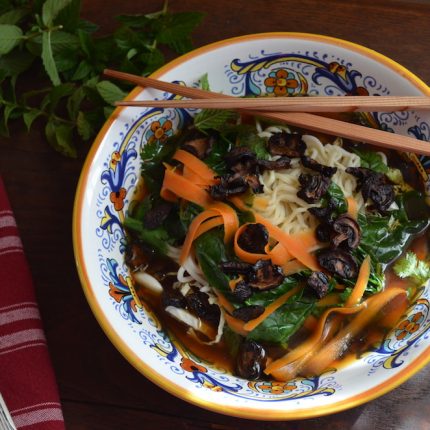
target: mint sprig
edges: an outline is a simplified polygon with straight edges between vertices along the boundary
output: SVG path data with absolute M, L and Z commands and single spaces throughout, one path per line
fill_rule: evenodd
M 9 136 L 9 125 L 11 121 L 21 121 L 28 131 L 37 122 L 43 122 L 47 140 L 54 149 L 67 156 L 76 157 L 78 149 L 76 142 L 89 140 L 93 138 L 113 109 L 114 101 L 122 99 L 132 87 L 126 83 L 105 81 L 100 76 L 106 67 L 141 75 L 147 75 L 165 63 L 165 54 L 169 49 L 181 54 L 192 48 L 191 34 L 204 16 L 198 12 L 170 13 L 166 2 L 161 10 L 150 14 L 124 15 L 118 17 L 118 27 L 110 34 L 102 36 L 97 35 L 98 25 L 80 18 L 80 0 L 50 0 L 30 2 L 23 0 L 1 0 L 0 8 L 0 135 Z

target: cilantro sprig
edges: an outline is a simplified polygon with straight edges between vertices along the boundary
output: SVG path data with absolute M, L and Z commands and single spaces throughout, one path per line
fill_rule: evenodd
M 411 252 L 407 252 L 405 256 L 399 259 L 394 266 L 394 270 L 397 275 L 402 278 L 409 278 L 418 285 L 422 285 L 426 283 L 430 278 L 430 265 L 426 262 L 418 259 L 415 253 Z
M 112 111 L 114 101 L 122 99 L 131 88 L 128 84 L 110 82 L 101 78 L 102 69 L 113 68 L 134 74 L 147 75 L 164 64 L 166 51 L 170 50 L 182 54 L 192 48 L 191 34 L 203 17 L 200 12 L 169 13 L 166 1 L 162 10 L 148 14 L 118 16 L 118 26 L 113 33 L 101 36 L 97 32 L 98 26 L 80 17 L 80 0 L 38 0 L 30 2 L 26 0 L 0 0 L 0 135 L 9 136 L 9 125 L 11 121 L 21 120 L 29 131 L 36 120 L 43 121 L 47 140 L 53 148 L 67 156 L 77 157 L 77 137 L 85 141 L 92 138 Z

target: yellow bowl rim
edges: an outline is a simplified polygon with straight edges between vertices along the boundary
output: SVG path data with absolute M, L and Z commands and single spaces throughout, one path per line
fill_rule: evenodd
M 203 399 L 190 391 L 186 391 L 181 385 L 174 384 L 167 378 L 156 372 L 139 358 L 131 348 L 116 333 L 95 297 L 91 287 L 82 252 L 82 240 L 80 222 L 83 206 L 83 195 L 87 185 L 89 171 L 97 151 L 105 135 L 123 108 L 119 107 L 113 113 L 99 132 L 85 160 L 77 187 L 74 205 L 72 227 L 74 255 L 81 284 L 88 302 L 98 322 L 109 339 L 124 357 L 141 373 L 151 381 L 163 389 L 181 399 L 195 405 L 214 412 L 236 417 L 259 420 L 291 420 L 313 418 L 335 413 L 358 406 L 385 394 L 400 385 L 424 367 L 430 360 L 430 346 L 424 351 L 412 362 L 395 375 L 374 387 L 361 393 L 338 402 L 323 407 L 300 409 L 288 411 L 264 409 L 264 416 L 258 408 L 243 408 L 236 406 L 219 405 Z M 430 88 L 419 78 L 403 66 L 382 54 L 358 44 L 330 36 L 297 32 L 268 32 L 239 36 L 226 39 L 200 47 L 169 62 L 152 74 L 151 77 L 157 78 L 183 62 L 221 47 L 247 41 L 277 38 L 296 39 L 301 39 L 332 44 L 361 54 L 379 62 L 393 70 L 411 82 L 425 95 L 430 96 Z M 131 100 L 140 92 L 142 88 L 134 88 L 126 98 Z

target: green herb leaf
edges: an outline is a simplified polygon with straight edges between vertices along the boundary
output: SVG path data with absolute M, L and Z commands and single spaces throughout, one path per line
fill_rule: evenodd
M 382 156 L 376 152 L 371 151 L 367 151 L 356 148 L 352 150 L 360 157 L 361 161 L 361 167 L 367 168 L 380 173 L 387 173 L 388 167 L 383 161 Z
M 210 91 L 210 86 L 208 78 L 208 74 L 206 72 L 200 79 L 200 85 L 201 89 L 202 89 L 206 91 Z
M 14 25 L 16 24 L 29 13 L 28 9 L 22 8 L 15 8 L 1 15 L 0 16 L 0 24 L 7 24 Z
M 51 31 L 44 31 L 42 39 L 42 59 L 45 70 L 55 87 L 61 83 L 58 73 L 54 59 L 52 50 L 51 41 Z
M 80 111 L 79 112 L 77 116 L 77 129 L 78 133 L 84 140 L 88 140 L 91 136 L 93 132 L 91 124 L 87 119 L 84 112 Z
M 52 25 L 55 19 L 62 10 L 71 3 L 71 0 L 46 0 L 43 5 L 42 10 L 42 20 L 44 24 L 48 27 Z
M 4 24 L 0 24 L 0 55 L 3 55 L 9 53 L 22 39 L 23 34 L 21 29 L 14 25 Z
M 98 92 L 105 102 L 113 105 L 115 101 L 122 100 L 127 94 L 116 85 L 109 81 L 99 81 L 96 86 Z
M 428 263 L 424 261 L 418 260 L 416 254 L 412 252 L 407 252 L 406 255 L 397 261 L 394 266 L 394 270 L 397 275 L 402 278 L 409 278 L 418 285 L 422 285 L 426 283 L 430 278 L 430 267 Z
M 211 129 L 219 131 L 224 127 L 226 123 L 236 119 L 238 116 L 237 112 L 227 110 L 209 109 L 203 109 L 195 116 L 194 121 L 194 127 L 202 131 L 205 131 Z
M 32 124 L 37 118 L 43 114 L 43 112 L 37 109 L 31 109 L 23 114 L 23 119 L 28 131 L 30 131 Z
M 33 62 L 35 58 L 33 55 L 26 51 L 19 51 L 15 50 L 7 54 L 0 56 L 0 69 L 3 73 L 3 77 L 8 77 L 17 76 L 29 68 Z

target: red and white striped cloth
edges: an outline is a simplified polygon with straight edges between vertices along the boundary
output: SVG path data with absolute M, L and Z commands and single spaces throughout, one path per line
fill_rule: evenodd
M 65 430 L 56 382 L 50 360 L 30 274 L 14 217 L 0 176 L 0 390 L 17 428 L 28 430 Z

